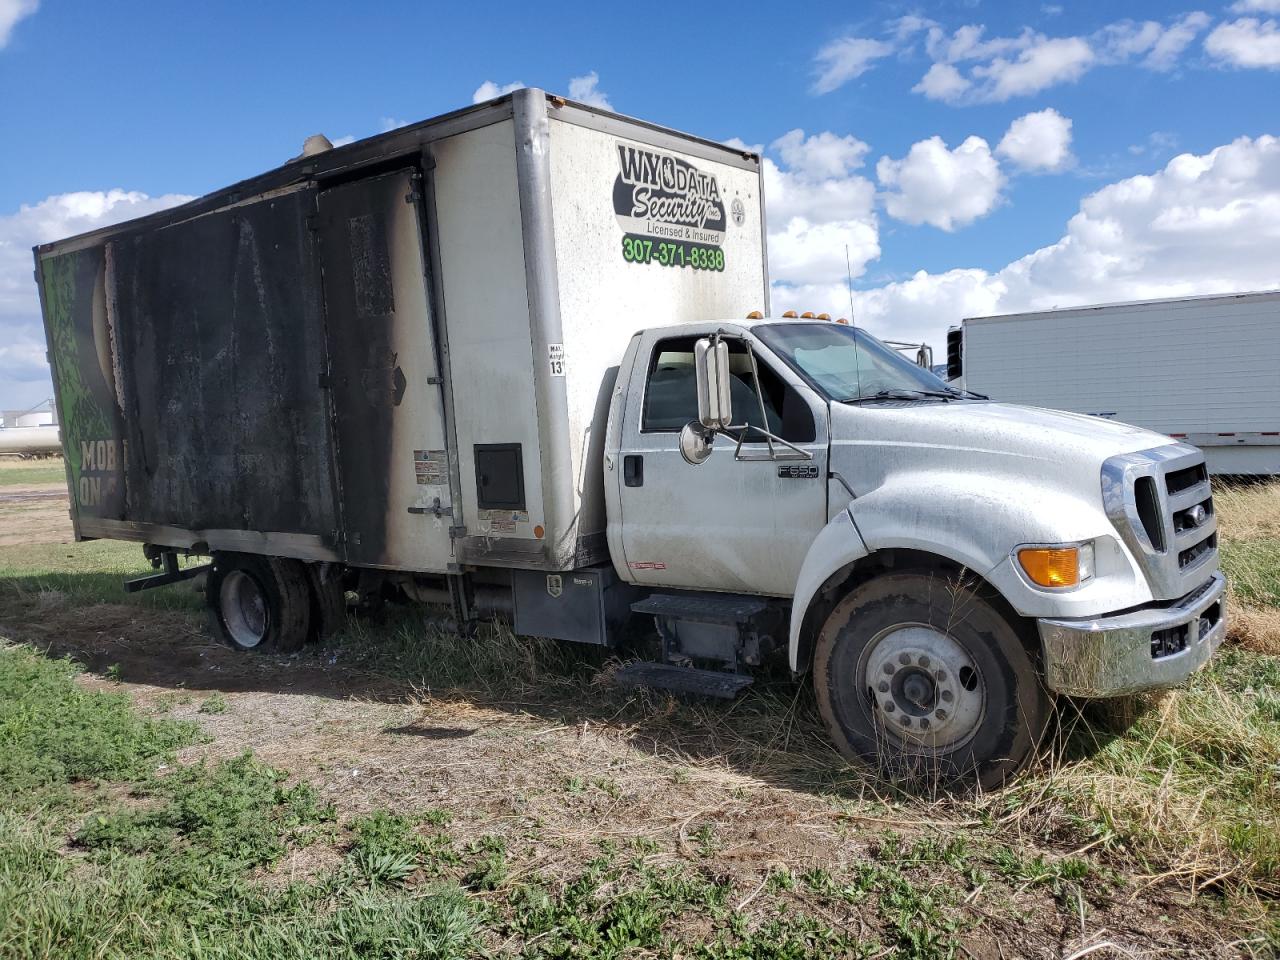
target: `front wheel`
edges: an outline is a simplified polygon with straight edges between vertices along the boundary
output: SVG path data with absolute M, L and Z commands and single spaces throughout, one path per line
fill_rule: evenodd
M 986 790 L 998 787 L 1030 763 L 1047 724 L 1051 703 L 1017 623 L 984 588 L 966 578 L 920 572 L 883 575 L 858 587 L 835 606 L 817 640 L 814 675 L 815 693 L 831 736 L 845 757 L 874 766 L 884 777 L 914 789 L 954 788 L 975 784 Z

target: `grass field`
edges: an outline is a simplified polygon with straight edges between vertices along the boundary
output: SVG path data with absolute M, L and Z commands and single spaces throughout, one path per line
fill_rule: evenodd
M 54 458 L 34 460 L 20 460 L 12 458 L 0 458 L 0 487 L 52 483 L 66 483 L 65 465 L 61 458 Z
M 0 636 L 14 642 L 0 648 L 0 957 L 145 957 L 769 957 L 1272 956 L 1280 949 L 1280 485 L 1218 490 L 1224 566 L 1232 579 L 1231 638 L 1215 662 L 1184 688 L 1151 704 L 1120 734 L 1108 712 L 1066 702 L 1043 759 L 1018 785 L 994 795 L 911 799 L 841 764 L 825 740 L 810 694 L 783 675 L 769 676 L 733 705 L 625 694 L 608 685 L 608 653 L 513 637 L 496 625 L 466 640 L 411 608 L 393 607 L 377 620 L 360 619 L 329 645 L 288 658 L 239 657 L 200 641 L 199 598 L 189 587 L 124 595 L 119 580 L 148 569 L 135 545 L 41 543 L 0 546 Z M 73 650 L 92 673 L 54 655 Z

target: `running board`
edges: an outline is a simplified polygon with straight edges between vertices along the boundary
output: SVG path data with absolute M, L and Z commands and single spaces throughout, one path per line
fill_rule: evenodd
M 648 661 L 626 664 L 616 672 L 614 679 L 618 686 L 630 688 L 643 687 L 663 689 L 676 693 L 706 696 L 724 699 L 733 699 L 753 682 L 751 676 L 712 670 L 707 670 Z

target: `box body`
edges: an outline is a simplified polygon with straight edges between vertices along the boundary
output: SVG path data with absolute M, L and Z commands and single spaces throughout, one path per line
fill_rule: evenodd
M 617 363 L 636 329 L 768 309 L 759 158 L 527 89 L 498 100 L 306 158 L 170 211 L 37 248 L 36 260 L 78 538 L 112 537 L 201 550 L 238 550 L 417 572 L 450 572 L 465 564 L 567 570 L 605 560 L 602 444 Z

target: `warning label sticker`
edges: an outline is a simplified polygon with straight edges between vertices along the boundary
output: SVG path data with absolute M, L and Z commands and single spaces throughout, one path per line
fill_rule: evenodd
M 566 369 L 564 347 L 562 343 L 553 343 L 548 345 L 548 358 L 550 374 L 554 377 L 564 377 Z
M 448 481 L 448 463 L 446 450 L 414 450 L 414 459 L 416 482 L 423 485 L 446 485 Z

